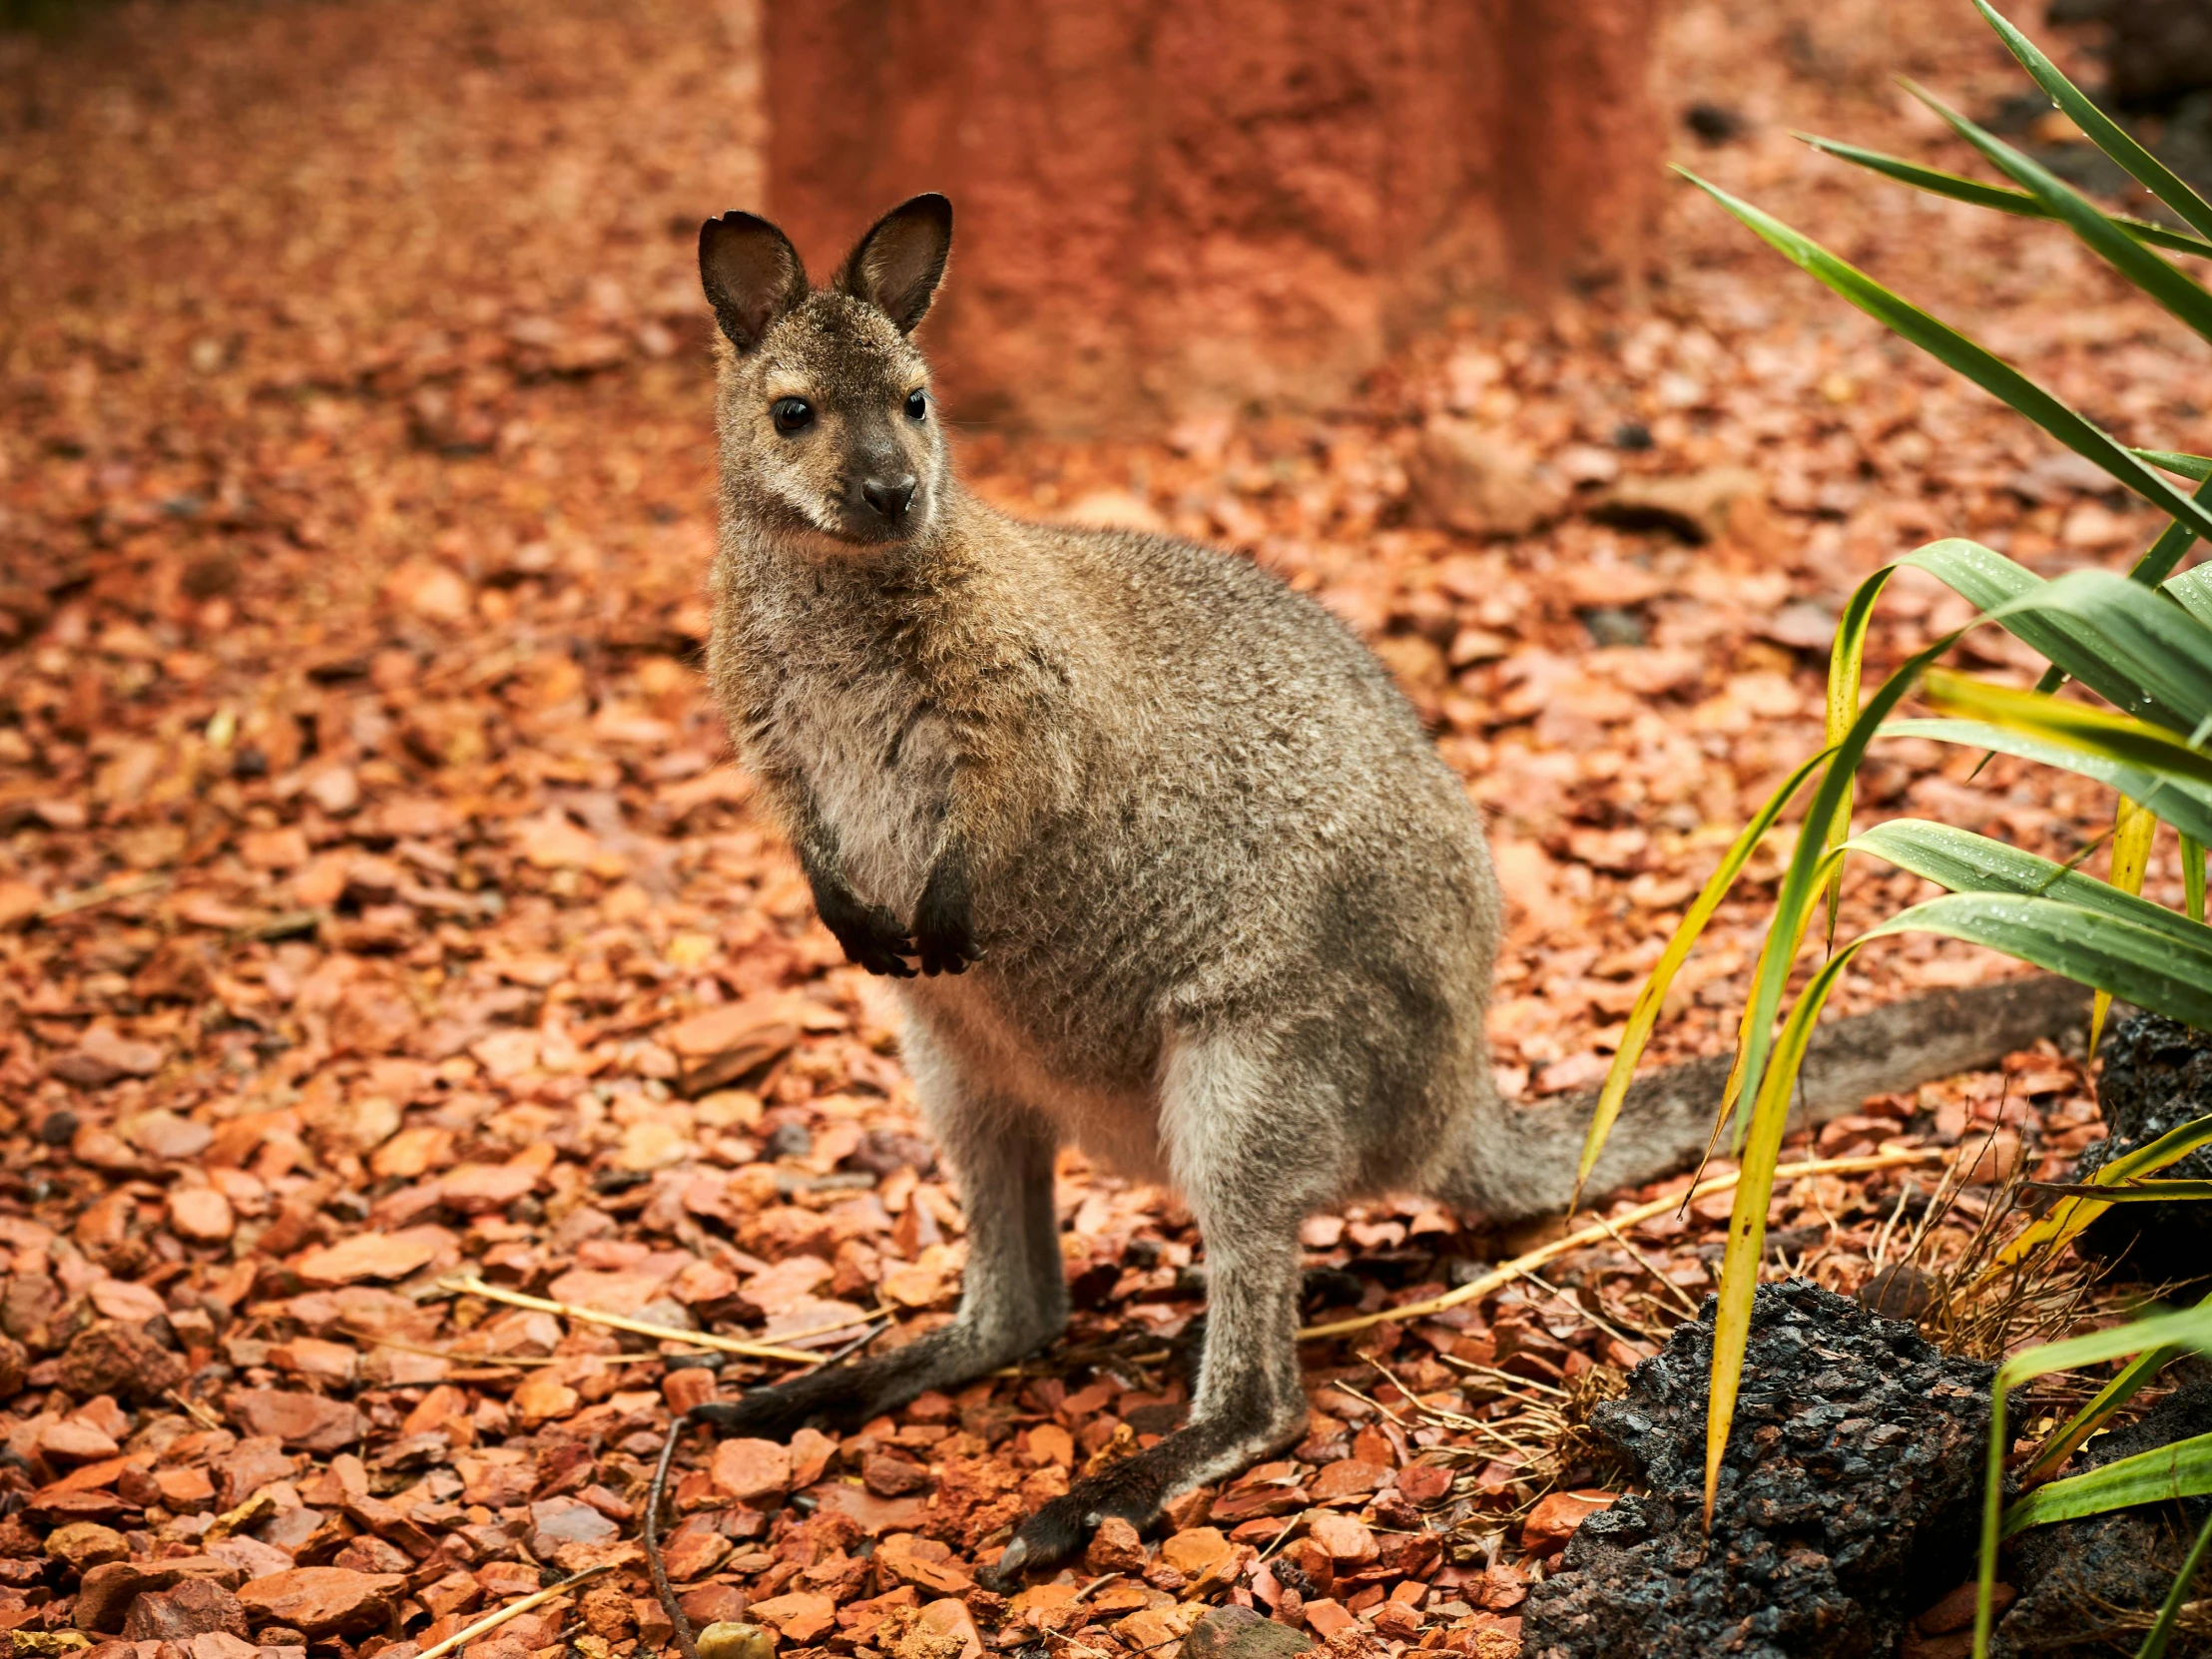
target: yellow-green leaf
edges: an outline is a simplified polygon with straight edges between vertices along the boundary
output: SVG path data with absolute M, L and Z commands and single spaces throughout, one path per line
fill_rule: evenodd
M 1676 975 L 1713 914 L 1771 827 L 1815 771 L 1830 758 L 1826 750 L 1802 764 L 1769 798 L 1732 843 L 1677 926 L 1632 1007 L 1597 1101 L 1579 1162 L 1570 1213 L 1577 1204 L 1622 1108 L 1633 1074 Z
M 2212 1433 L 2205 1433 L 2126 1457 L 2069 1478 L 2052 1481 L 2029 1493 L 2005 1513 L 2002 1531 L 2008 1538 L 2029 1527 L 2154 1502 L 2212 1493 Z
M 2183 1351 L 2177 1348 L 2153 1349 L 2137 1356 L 2049 1437 L 2022 1476 L 2022 1484 L 2033 1485 L 2063 1464 L 2077 1449 Z
M 2131 895 L 2140 894 L 2158 821 L 2154 814 L 2123 795 L 2118 800 L 2111 845 L 2109 884 Z M 2111 1004 L 2111 992 L 2099 988 L 2094 995 L 2088 1052 L 2094 1056 L 2100 1043 L 2102 1027 Z
M 2212 784 L 2212 758 L 2165 731 L 2109 711 L 1937 670 L 1927 675 L 1926 692 L 1931 704 L 1947 713 L 1974 718 L 2034 735 L 2048 742 L 2082 750 L 2151 773 L 2167 773 L 2201 784 Z
M 2068 1196 L 2001 1248 L 1976 1283 L 1980 1285 L 2044 1249 L 2059 1249 L 2108 1210 L 2110 1202 Z M 2087 1185 L 2112 1188 L 2165 1167 L 2212 1141 L 2212 1116 L 2182 1124 L 2151 1142 L 2115 1158 L 2091 1174 Z
M 2192 1179 L 2138 1180 L 2106 1188 L 2086 1183 L 2034 1183 L 2038 1190 L 2065 1196 L 2097 1199 L 2106 1204 L 2197 1202 L 2212 1201 L 2212 1180 Z
M 1818 1016 L 1838 978 L 1864 941 L 1858 941 L 1833 955 L 1804 990 L 1783 1027 L 1752 1110 L 1729 1225 L 1716 1312 L 1707 1436 L 1703 1522 L 1710 1533 L 1720 1471 L 1740 1387 L 1752 1310 L 1764 1248 L 1766 1218 L 1795 1083 Z

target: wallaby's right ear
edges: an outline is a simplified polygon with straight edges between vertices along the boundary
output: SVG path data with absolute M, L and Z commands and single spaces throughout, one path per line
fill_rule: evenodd
M 773 321 L 804 300 L 809 289 L 803 264 L 788 238 L 772 223 L 749 213 L 735 212 L 704 222 L 698 247 L 704 289 L 724 333 L 741 353 L 754 348 Z
M 952 210 L 947 198 L 930 192 L 913 198 L 886 213 L 859 241 L 834 279 L 834 288 L 881 308 L 901 333 L 911 333 L 926 313 L 945 269 L 950 249 Z

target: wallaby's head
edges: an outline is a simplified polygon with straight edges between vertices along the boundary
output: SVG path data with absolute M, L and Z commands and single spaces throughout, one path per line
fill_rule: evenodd
M 947 459 L 923 358 L 909 337 L 929 307 L 950 251 L 951 208 L 944 196 L 920 195 L 892 210 L 861 238 L 827 288 L 811 289 L 798 254 L 779 228 L 754 215 L 733 212 L 703 225 L 699 255 L 705 291 L 729 344 L 720 373 L 719 420 L 726 474 L 761 529 L 822 554 L 860 551 L 927 533 L 943 487 Z

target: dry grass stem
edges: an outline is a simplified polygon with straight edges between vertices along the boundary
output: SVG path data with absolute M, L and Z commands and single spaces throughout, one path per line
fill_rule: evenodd
M 565 1594 L 581 1584 L 611 1570 L 611 1563 L 585 1569 L 557 1584 L 537 1591 L 438 1641 L 418 1655 L 416 1659 L 442 1659 L 443 1655 L 461 1648 L 522 1614 Z
M 1683 1207 L 1713 1193 L 1731 1190 L 1739 1182 L 1740 1172 L 1731 1172 L 1637 1207 L 1620 1216 L 1589 1226 L 1505 1263 L 1465 1285 L 1426 1301 L 1304 1329 L 1300 1340 L 1311 1341 L 1359 1332 L 1386 1322 L 1419 1319 L 1483 1297 L 1560 1256 L 1613 1238 L 1616 1228 L 1634 1226 Z M 1940 1161 L 1946 1154 L 1939 1148 L 1913 1148 L 1853 1158 L 1814 1161 L 1778 1166 L 1773 1175 L 1776 1182 L 1818 1175 L 1856 1173 Z
M 825 1357 L 812 1352 L 665 1326 L 494 1287 L 474 1276 L 458 1276 L 439 1281 L 440 1288 L 458 1294 L 478 1296 L 511 1306 L 548 1313 L 573 1321 L 748 1358 L 813 1366 L 823 1364 Z M 854 1321 L 830 1329 L 844 1329 Z

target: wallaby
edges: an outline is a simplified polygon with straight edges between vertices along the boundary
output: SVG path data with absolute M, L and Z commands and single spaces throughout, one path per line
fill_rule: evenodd
M 1163 535 L 1022 523 L 972 498 L 954 479 L 926 362 L 912 341 L 947 266 L 951 205 L 930 194 L 899 205 L 864 235 L 827 287 L 812 287 L 790 241 L 765 219 L 734 212 L 703 226 L 701 276 L 719 325 L 720 538 L 713 576 L 712 684 L 745 762 L 800 857 L 821 917 L 854 963 L 899 982 L 906 1065 L 967 1199 L 969 1257 L 953 1322 L 891 1353 L 828 1369 L 696 1413 L 727 1431 L 781 1436 L 813 1417 L 860 1419 L 1020 1359 L 1059 1333 L 1069 1313 L 1051 1183 L 1062 1142 L 1184 1195 L 1208 1252 L 1208 1316 L 1189 1419 L 1151 1448 L 1081 1480 L 1017 1530 L 993 1580 L 1064 1558 L 1108 1514 L 1145 1526 L 1171 1497 L 1299 1440 L 1309 1417 L 1296 1351 L 1303 1219 L 1368 1194 L 1417 1192 L 1493 1220 L 1529 1216 L 1568 1200 L 1580 1127 L 1506 1108 L 1496 1093 L 1483 1028 L 1502 903 L 1477 814 L 1381 662 L 1332 614 L 1243 559 Z M 1693 1150 L 1679 1130 L 1640 1137 L 1632 1108 L 1595 1172 L 1595 1193 L 1665 1172 Z

